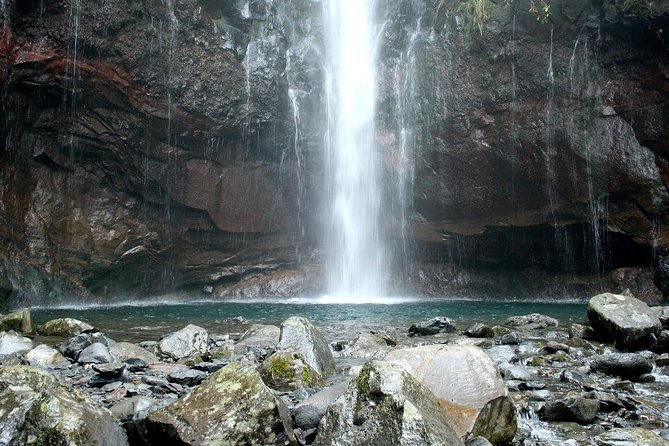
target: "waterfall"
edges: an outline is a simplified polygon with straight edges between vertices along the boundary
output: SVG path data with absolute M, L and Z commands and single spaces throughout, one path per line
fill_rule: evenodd
M 376 109 L 376 29 L 372 0 L 328 0 L 323 3 L 324 23 L 327 45 L 325 69 L 327 101 L 327 128 L 325 139 L 327 162 L 327 212 L 328 290 L 332 296 L 365 297 L 383 296 L 384 292 L 385 254 L 380 232 L 380 190 L 374 139 L 374 120 Z

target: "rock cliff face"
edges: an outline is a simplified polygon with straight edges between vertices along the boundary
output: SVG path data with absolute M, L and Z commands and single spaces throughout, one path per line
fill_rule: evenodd
M 0 271 L 12 284 L 11 304 L 145 295 L 188 290 L 224 295 L 306 293 L 322 291 L 319 278 L 324 116 L 320 3 L 309 1 L 116 0 L 8 1 L 3 2 L 0 32 L 0 80 L 3 86 L 0 114 Z M 668 50 L 659 30 L 669 22 L 665 1 L 630 9 L 623 1 L 552 1 L 548 23 L 537 22 L 526 1 L 487 3 L 490 13 L 481 35 L 467 30 L 468 15 L 452 11 L 454 2 L 405 0 L 384 5 L 385 26 L 380 27 L 380 68 L 377 143 L 384 161 L 388 239 L 404 239 L 395 249 L 403 283 L 425 293 L 460 292 L 459 282 L 493 296 L 491 275 L 505 278 L 510 294 L 524 277 L 552 277 L 543 288 L 557 287 L 554 274 L 605 276 L 618 267 L 650 267 L 669 245 L 666 230 L 669 173 Z M 537 294 L 542 285 L 525 291 Z

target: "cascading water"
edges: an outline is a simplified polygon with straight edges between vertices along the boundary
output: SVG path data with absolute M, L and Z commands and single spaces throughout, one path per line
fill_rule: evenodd
M 329 202 L 327 237 L 328 249 L 329 293 L 333 296 L 376 297 L 384 295 L 385 255 L 380 233 L 380 196 L 374 140 L 374 120 L 376 108 L 376 28 L 372 0 L 329 0 L 324 2 L 324 26 L 327 40 L 326 77 L 328 123 L 326 139 Z

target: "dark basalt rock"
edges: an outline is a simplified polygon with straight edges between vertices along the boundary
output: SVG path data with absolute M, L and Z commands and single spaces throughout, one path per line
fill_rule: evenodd
M 575 396 L 552 402 L 547 404 L 541 418 L 548 421 L 572 421 L 583 424 L 591 423 L 595 418 L 599 409 L 599 404 L 597 400 L 589 399 L 579 396 Z
M 453 321 L 446 317 L 436 317 L 429 320 L 416 323 L 411 325 L 409 329 L 409 336 L 425 336 L 434 335 L 440 333 L 452 333 L 456 331 L 456 328 Z
M 643 355 L 630 353 L 615 353 L 617 354 L 602 355 L 595 357 L 590 364 L 591 370 L 615 376 L 619 376 L 624 379 L 635 379 L 643 375 L 652 371 L 653 367 L 653 363 Z

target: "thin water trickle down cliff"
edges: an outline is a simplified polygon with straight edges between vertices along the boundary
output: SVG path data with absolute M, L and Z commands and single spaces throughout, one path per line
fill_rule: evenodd
M 3 104 L 0 113 L 0 202 L 1 274 L 10 280 L 11 303 L 140 296 L 183 290 L 196 297 L 315 294 L 325 292 L 328 220 L 320 210 L 328 207 L 324 139 L 326 121 L 325 44 L 321 4 L 306 0 L 217 2 L 208 0 L 52 2 L 3 2 L 0 36 L 0 76 Z M 660 298 L 652 282 L 653 268 L 666 252 L 668 158 L 667 49 L 655 30 L 666 26 L 669 17 L 661 2 L 651 17 L 628 9 L 624 2 L 554 1 L 548 23 L 538 23 L 523 0 L 493 7 L 480 35 L 468 31 L 466 14 L 449 7 L 456 3 L 402 0 L 374 12 L 384 27 L 379 30 L 374 143 L 377 150 L 379 233 L 387 242 L 390 291 L 486 296 L 585 295 L 598 288 L 634 286 L 651 298 Z

